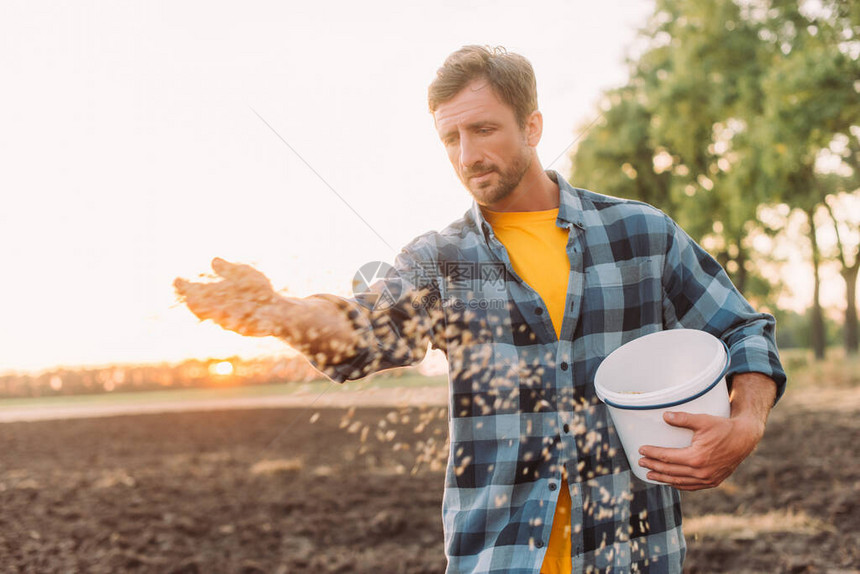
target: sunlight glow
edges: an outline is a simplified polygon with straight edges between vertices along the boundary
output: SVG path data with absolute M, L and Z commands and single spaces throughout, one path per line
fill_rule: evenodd
M 228 361 L 221 361 L 223 362 L 213 363 L 209 368 L 210 374 L 224 376 L 228 376 L 233 374 L 234 370 L 232 363 Z

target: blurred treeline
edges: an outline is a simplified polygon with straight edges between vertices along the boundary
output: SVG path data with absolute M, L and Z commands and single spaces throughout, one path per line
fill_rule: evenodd
M 190 359 L 178 363 L 144 364 L 115 364 L 97 367 L 60 367 L 46 370 L 40 373 L 9 373 L 0 375 L 0 399 L 63 396 L 92 394 L 206 388 L 246 387 L 288 383 L 303 383 L 320 380 L 322 376 L 301 353 L 266 357 L 244 358 L 233 356 L 224 358 Z M 395 368 L 371 377 L 397 378 L 409 374 L 421 372 L 415 368 Z
M 148 391 L 171 389 L 245 386 L 292 382 L 303 382 L 319 379 L 319 374 L 302 355 L 266 357 L 244 360 L 236 356 L 220 359 L 212 358 L 204 360 L 190 359 L 177 364 L 124 365 L 120 364 L 98 367 L 55 368 L 36 374 L 24 373 L 0 375 L 0 398 L 95 394 L 107 392 Z M 230 368 L 222 370 L 218 368 L 226 365 Z
M 776 314 L 781 345 L 810 347 L 823 359 L 826 345 L 841 341 L 850 355 L 858 352 L 857 278 L 860 267 L 860 2 L 829 0 L 657 0 L 655 12 L 650 18 L 629 61 L 629 83 L 605 93 L 596 122 L 581 127 L 585 133 L 572 154 L 572 184 L 600 192 L 644 201 L 663 209 L 721 262 L 734 282 L 755 305 Z M 799 266 L 787 263 L 802 253 L 803 272 L 813 276 L 815 288 L 804 316 L 779 308 L 780 295 Z M 825 316 L 820 299 L 822 265 L 837 265 L 847 293 L 842 319 L 836 323 Z

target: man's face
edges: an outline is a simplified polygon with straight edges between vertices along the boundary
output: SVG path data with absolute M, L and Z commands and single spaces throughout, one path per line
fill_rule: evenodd
M 450 161 L 461 181 L 480 205 L 490 206 L 510 195 L 518 185 L 530 166 L 534 154 L 525 130 L 519 126 L 513 109 L 499 99 L 490 85 L 482 78 L 469 84 L 452 99 L 438 106 L 434 114 L 436 129 L 446 149 Z

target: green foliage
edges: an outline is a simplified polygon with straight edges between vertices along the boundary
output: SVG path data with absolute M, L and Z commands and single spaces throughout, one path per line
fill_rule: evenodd
M 811 311 L 809 310 L 804 313 L 799 313 L 777 309 L 774 313 L 776 320 L 776 335 L 777 345 L 780 349 L 797 348 L 810 348 L 812 343 L 809 328 Z M 826 316 L 824 320 L 825 332 L 825 346 L 837 346 L 842 339 L 840 324 Z
M 816 160 L 823 149 L 827 149 L 836 136 L 857 140 L 857 135 L 851 133 L 851 127 L 860 125 L 860 99 L 855 85 L 860 77 L 860 62 L 827 41 L 835 39 L 832 33 L 824 33 L 820 24 L 814 28 L 808 26 L 796 31 L 785 39 L 778 39 L 781 49 L 771 57 L 771 64 L 762 79 L 765 107 L 756 125 L 756 144 L 763 150 L 762 169 L 769 185 L 778 190 L 782 199 L 792 205 L 804 209 L 809 209 L 820 203 L 833 185 L 825 185 L 825 178 L 833 179 L 834 175 L 817 173 Z
M 655 148 L 651 140 L 650 127 L 652 116 L 645 108 L 636 89 L 632 87 L 626 87 L 606 93 L 607 107 L 602 123 L 594 128 L 580 147 L 575 159 L 576 165 L 576 184 L 581 187 L 664 206 L 670 205 L 669 190 L 669 173 L 655 173 L 653 166 Z
M 740 289 L 746 290 L 752 256 L 748 237 L 761 225 L 755 216 L 760 205 L 784 202 L 808 212 L 831 192 L 857 190 L 860 152 L 860 36 L 857 2 L 830 0 L 815 3 L 783 0 L 657 0 L 655 12 L 642 32 L 649 45 L 630 65 L 629 84 L 607 93 L 602 104 L 603 121 L 580 142 L 573 156 L 572 182 L 601 192 L 647 201 L 666 211 L 725 264 Z M 819 157 L 838 140 L 846 143 L 838 154 L 849 169 L 824 174 L 818 166 Z M 748 287 L 761 290 L 761 281 Z

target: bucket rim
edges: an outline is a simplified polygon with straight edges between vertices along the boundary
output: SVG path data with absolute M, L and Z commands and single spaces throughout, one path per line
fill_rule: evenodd
M 726 375 L 730 367 L 731 359 L 728 346 L 722 339 L 717 338 L 722 345 L 725 351 L 726 361 L 722 370 L 711 383 L 701 390 L 688 397 L 668 402 L 654 404 L 638 405 L 626 405 L 614 402 L 605 397 L 600 397 L 605 404 L 614 408 L 626 410 L 654 410 L 674 407 L 694 400 L 702 396 L 707 393 L 717 385 Z

